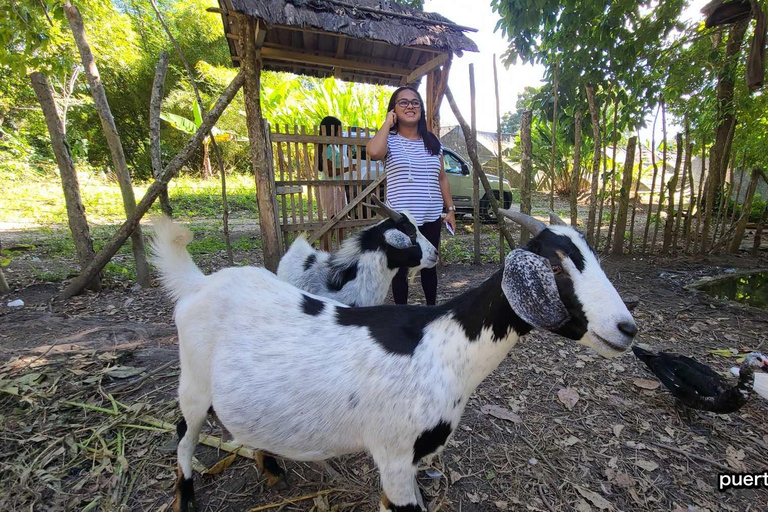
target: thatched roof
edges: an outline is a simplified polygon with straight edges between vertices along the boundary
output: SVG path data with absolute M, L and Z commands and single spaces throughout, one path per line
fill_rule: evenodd
M 413 80 L 413 73 L 442 55 L 441 64 L 453 53 L 460 54 L 464 51 L 477 51 L 477 46 L 463 33 L 474 29 L 462 27 L 435 13 L 427 13 L 385 0 L 219 0 L 232 55 L 236 66 L 240 57 L 236 42 L 239 31 L 234 18 L 244 15 L 262 22 L 267 29 L 262 56 L 264 69 L 286 71 L 323 77 L 333 75 L 346 80 L 393 85 L 399 85 Z

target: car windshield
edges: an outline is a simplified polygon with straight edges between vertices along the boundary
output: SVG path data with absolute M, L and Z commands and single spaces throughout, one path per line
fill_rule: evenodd
M 444 164 L 445 172 L 447 173 L 460 175 L 462 172 L 461 163 L 456 157 L 449 153 L 444 153 Z

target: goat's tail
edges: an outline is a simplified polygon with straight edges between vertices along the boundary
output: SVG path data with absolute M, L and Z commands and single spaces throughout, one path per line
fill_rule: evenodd
M 202 284 L 205 277 L 190 256 L 185 247 L 193 240 L 193 233 L 185 226 L 175 223 L 169 217 L 163 216 L 153 221 L 154 233 L 151 243 L 152 256 L 151 261 L 157 268 L 160 274 L 162 282 L 172 299 L 176 301 L 185 296 L 198 290 Z

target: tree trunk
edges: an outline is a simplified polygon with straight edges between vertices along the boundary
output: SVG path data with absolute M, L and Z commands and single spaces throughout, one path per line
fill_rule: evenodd
M 105 137 L 109 146 L 115 171 L 120 187 L 126 216 L 130 218 L 136 206 L 130 175 L 120 139 L 108 102 L 94 57 L 87 41 L 84 25 L 78 9 L 71 4 L 69 0 L 65 0 L 64 10 L 67 17 L 77 45 L 96 109 L 99 115 Z M 143 287 L 149 287 L 151 277 L 140 225 L 136 224 L 135 232 L 131 234 L 133 253 L 136 266 L 136 281 Z
M 162 165 L 160 135 L 160 114 L 163 96 L 163 92 L 169 60 L 169 55 L 167 51 L 163 50 L 159 56 L 154 79 L 150 103 L 149 125 L 150 137 L 150 152 L 154 179 L 162 172 Z M 162 190 L 159 198 L 161 210 L 166 216 L 171 217 L 173 212 L 166 185 Z
M 688 253 L 690 249 L 693 221 L 693 208 L 694 208 L 696 192 L 694 186 L 694 178 L 692 170 L 692 166 L 693 144 L 688 142 L 686 150 L 686 162 L 685 164 L 688 169 L 689 175 L 690 197 L 686 217 L 683 225 L 684 237 L 684 252 Z
M 742 213 L 737 224 L 736 223 L 735 231 L 730 243 L 728 251 L 731 253 L 735 253 L 739 251 L 742 239 L 745 233 L 746 226 L 748 222 L 751 211 L 752 204 L 758 181 L 760 174 L 756 169 L 753 169 L 750 182 L 747 189 L 745 197 L 745 201 L 742 208 Z
M 665 222 L 665 226 L 662 253 L 668 254 L 672 244 L 673 234 L 675 223 L 675 195 L 681 167 L 682 163 L 683 147 L 683 142 L 682 133 L 676 134 L 676 147 L 677 145 L 675 166 L 673 174 L 667 186 L 667 195 L 668 199 L 667 218 Z
M 608 232 L 605 249 L 605 252 L 608 253 L 611 247 L 611 241 L 616 213 L 615 202 L 616 176 L 616 154 L 618 139 L 618 132 L 617 119 L 619 101 L 617 96 L 614 106 L 613 148 L 612 155 L 611 188 L 611 211 Z
M 638 156 L 639 160 L 638 169 L 638 176 L 635 185 L 631 218 L 630 227 L 630 231 L 628 252 L 631 254 L 633 251 L 635 221 L 637 210 L 639 191 L 639 186 L 641 181 L 643 169 L 642 148 L 642 143 L 639 137 L 639 132 L 638 130 L 637 138 Z
M 577 202 L 580 182 L 581 156 L 581 128 L 582 112 L 578 108 L 575 114 L 575 137 L 574 158 L 571 185 L 570 200 L 571 225 L 576 228 L 578 224 L 578 206 Z
M 522 112 L 520 133 L 521 147 L 521 162 L 522 182 L 521 201 L 520 212 L 530 215 L 532 206 L 531 201 L 533 176 L 532 155 L 532 143 L 531 132 L 532 112 L 529 110 Z M 525 228 L 521 228 L 520 242 L 521 246 L 528 242 L 530 235 L 529 231 Z
M 760 248 L 762 241 L 762 235 L 768 214 L 768 201 L 766 201 L 766 204 L 761 215 L 759 223 L 757 227 L 753 243 L 752 254 L 754 257 L 759 255 Z
M 727 183 L 724 179 L 722 186 L 722 190 L 720 194 L 720 199 L 714 224 L 715 228 L 712 235 L 712 239 L 713 249 L 719 251 L 719 247 L 726 245 L 726 241 L 722 238 L 726 235 L 726 230 L 725 225 L 727 224 L 729 201 L 730 197 L 733 195 L 735 178 L 734 173 L 735 162 L 732 162 L 730 168 L 730 179 Z M 722 227 L 722 232 L 719 231 Z
M 595 220 L 600 162 L 600 152 L 601 142 L 600 138 L 599 117 L 594 95 L 594 87 L 590 84 L 585 85 L 592 125 L 594 146 L 593 151 L 592 173 L 590 197 L 590 205 L 588 214 L 587 231 L 587 239 L 590 244 L 594 244 L 595 236 Z
M 602 183 L 599 202 L 599 206 L 596 232 L 594 249 L 598 252 L 601 236 L 603 216 L 603 212 L 605 201 L 607 166 L 607 146 L 606 144 L 603 157 L 602 176 Z M 607 114 L 608 104 L 607 101 L 603 111 L 603 138 L 607 141 L 608 136 L 607 127 Z
M 655 142 L 655 131 L 659 113 L 661 107 L 660 104 L 655 116 L 652 130 L 651 145 L 651 162 L 653 169 L 653 173 L 648 205 L 642 247 L 642 252 L 648 251 L 647 246 L 652 213 L 654 193 L 658 172 L 658 167 L 656 163 Z
M 257 43 L 257 25 L 251 21 L 243 21 L 245 26 L 242 34 L 245 47 L 245 58 L 241 63 L 245 77 L 244 95 L 252 165 L 256 177 L 258 206 L 265 267 L 271 271 L 276 272 L 280 257 L 277 215 L 277 206 L 275 197 L 274 180 L 269 174 L 271 168 L 266 145 L 265 125 L 263 119 L 260 102 L 260 85 L 261 65 Z M 266 30 L 259 22 L 258 31 Z
M 558 100 L 558 66 L 556 62 L 554 70 L 554 81 L 553 88 L 554 98 L 552 124 L 551 147 L 551 154 L 550 165 L 551 179 L 550 202 L 549 207 L 550 211 L 554 211 L 554 198 L 556 175 L 555 167 L 556 147 L 557 112 Z
M 502 152 L 501 125 L 500 108 L 500 100 L 498 83 L 498 79 L 496 59 L 496 55 L 494 54 L 493 62 L 494 78 L 494 85 L 496 104 L 497 136 L 497 157 L 498 175 L 499 179 L 498 183 L 499 197 L 502 208 L 504 205 L 504 194 L 503 192 L 504 178 Z M 505 259 L 505 254 L 504 241 L 503 237 L 499 237 L 499 250 L 500 262 L 503 266 Z M 499 217 L 498 222 L 503 222 Z
M 637 141 L 637 137 L 633 136 L 628 140 L 621 189 L 615 229 L 615 235 L 613 241 L 612 255 L 623 255 L 623 245 L 626 226 L 629 203 L 629 194 L 631 190 L 635 149 Z
M 204 117 L 203 122 L 195 133 L 180 152 L 175 155 L 155 181 L 150 186 L 136 207 L 135 211 L 122 225 L 107 246 L 98 253 L 95 258 L 58 296 L 58 300 L 65 300 L 80 292 L 106 265 L 117 252 L 138 225 L 140 220 L 149 209 L 162 190 L 188 160 L 199 147 L 203 140 L 244 83 L 244 73 L 241 71 L 223 92 L 210 112 Z
M 677 210 L 675 215 L 675 219 L 673 231 L 672 246 L 674 251 L 677 251 L 680 227 L 682 216 L 682 212 L 684 208 L 684 198 L 687 181 L 688 171 L 687 164 L 688 160 L 687 147 L 687 142 L 688 138 L 687 135 L 682 148 L 678 147 L 678 154 L 682 152 L 684 153 L 684 157 L 682 161 L 682 178 L 680 182 L 680 191 Z
M 473 170 L 477 172 L 479 180 L 482 184 L 490 203 L 491 208 L 499 221 L 499 228 L 502 235 L 506 240 L 511 249 L 515 248 L 514 240 L 505 223 L 501 220 L 501 216 L 498 211 L 499 205 L 493 193 L 493 190 L 481 165 L 477 153 L 477 147 L 476 138 L 471 137 L 473 132 L 459 110 L 450 90 L 447 86 L 445 92 L 445 97 L 448 101 L 454 115 L 460 125 L 465 138 L 466 147 L 473 167 Z
M 696 218 L 696 224 L 694 232 L 693 253 L 699 252 L 700 245 L 702 242 L 701 224 L 704 211 L 702 208 L 702 201 L 705 196 L 704 188 L 706 188 L 705 184 L 706 162 L 706 137 L 702 135 L 701 148 L 701 172 L 699 182 L 699 190 L 697 191 L 696 208 L 697 213 Z
M 39 72 L 33 72 L 30 76 L 33 88 L 42 108 L 45 119 L 51 138 L 52 145 L 59 169 L 63 188 L 69 225 L 81 269 L 85 268 L 95 259 L 95 254 L 89 228 L 80 195 L 78 179 L 69 147 L 64 134 L 62 121 L 59 117 L 53 96 L 53 92 L 45 75 Z M 101 277 L 97 274 L 87 283 L 90 290 L 97 291 L 101 289 Z
M 652 246 L 652 253 L 655 249 L 661 218 L 661 213 L 663 209 L 665 198 L 666 200 L 665 193 L 667 189 L 665 182 L 667 162 L 667 151 L 668 147 L 667 140 L 665 109 L 665 102 L 662 95 L 661 102 L 662 128 L 663 143 L 662 156 L 662 167 L 660 181 L 660 188 L 658 204 L 656 212 L 656 218 L 654 224 L 654 229 L 651 246 Z

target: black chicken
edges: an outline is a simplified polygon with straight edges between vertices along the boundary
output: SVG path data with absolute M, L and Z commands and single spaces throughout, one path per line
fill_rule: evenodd
M 720 414 L 732 413 L 740 409 L 747 401 L 753 391 L 754 373 L 757 368 L 768 372 L 768 357 L 756 352 L 750 353 L 741 364 L 738 382 L 735 386 L 709 367 L 688 357 L 677 354 L 663 352 L 656 354 L 636 346 L 632 350 L 637 357 L 645 363 L 671 393 L 685 405 L 694 409 L 708 411 Z

